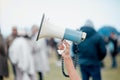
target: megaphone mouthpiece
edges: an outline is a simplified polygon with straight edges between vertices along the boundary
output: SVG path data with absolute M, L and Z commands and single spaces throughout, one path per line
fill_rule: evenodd
M 76 43 L 80 43 L 82 41 L 86 38 L 86 33 L 81 31 L 78 31 L 66 28 L 65 33 L 63 38 L 74 42 Z

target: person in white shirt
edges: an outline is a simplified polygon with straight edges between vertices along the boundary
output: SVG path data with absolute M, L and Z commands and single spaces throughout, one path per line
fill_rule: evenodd
M 15 65 L 16 73 L 16 80 L 35 80 L 35 74 L 34 61 L 32 53 L 32 49 L 33 51 L 32 47 L 30 39 L 29 39 L 26 37 L 19 37 L 15 39 L 11 45 L 9 49 L 9 57 L 13 65 L 14 64 Z

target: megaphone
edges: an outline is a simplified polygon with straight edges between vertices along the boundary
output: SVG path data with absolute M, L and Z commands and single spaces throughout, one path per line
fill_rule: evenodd
M 82 41 L 86 38 L 86 33 L 81 31 L 78 31 L 63 27 L 57 26 L 51 23 L 50 22 L 48 19 L 49 18 L 45 18 L 45 14 L 43 14 L 40 26 L 36 41 L 40 39 L 41 38 L 51 37 L 55 38 L 64 39 L 72 41 L 76 43 L 80 43 Z

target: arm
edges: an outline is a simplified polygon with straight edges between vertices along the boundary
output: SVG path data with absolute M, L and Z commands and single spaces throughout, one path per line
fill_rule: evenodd
M 69 50 L 70 52 L 69 48 L 70 50 L 70 48 L 69 44 L 65 41 L 63 41 L 63 44 L 65 44 L 66 48 L 64 52 L 61 54 L 64 60 L 66 68 L 68 72 L 70 79 L 71 80 L 81 80 L 78 74 L 77 73 L 77 72 L 74 67 L 70 54 Z M 64 48 L 62 44 L 60 44 L 58 48 L 61 50 L 63 50 L 63 48 Z
M 71 80 L 80 80 L 80 78 L 75 69 L 73 65 L 73 64 L 72 60 L 70 56 L 66 56 L 68 57 L 64 57 L 64 59 L 65 65 L 69 75 L 70 79 Z

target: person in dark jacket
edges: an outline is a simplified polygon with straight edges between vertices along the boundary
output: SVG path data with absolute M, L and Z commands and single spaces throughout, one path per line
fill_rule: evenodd
M 76 45 L 77 44 L 73 44 L 73 45 L 72 49 L 74 53 L 77 53 L 78 57 L 78 63 L 80 66 L 80 68 L 82 76 L 82 80 L 89 80 L 89 79 L 91 76 L 93 80 L 101 80 L 100 64 L 101 60 L 103 60 L 103 58 L 104 58 L 106 54 L 106 50 L 105 43 L 102 37 L 97 33 L 93 27 L 94 27 L 92 22 L 89 20 L 88 20 L 83 27 L 82 26 L 80 30 L 87 33 L 86 39 L 82 42 L 81 43 Z
M 7 56 L 6 55 L 4 41 L 2 35 L 0 33 L 0 80 L 3 80 L 3 77 L 8 77 L 8 69 Z
M 113 43 L 114 47 L 114 49 L 111 53 L 112 63 L 111 67 L 114 68 L 118 67 L 117 66 L 116 55 L 117 57 L 118 51 L 118 47 L 117 43 L 118 43 L 116 35 L 113 31 L 110 35 L 109 40 L 110 41 Z

